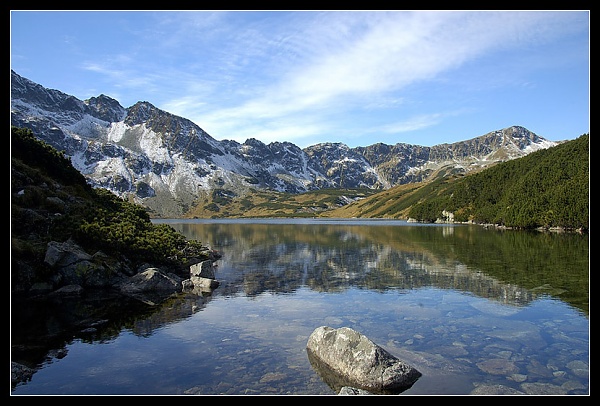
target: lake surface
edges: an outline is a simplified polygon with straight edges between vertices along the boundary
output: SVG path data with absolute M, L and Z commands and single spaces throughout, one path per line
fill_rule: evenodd
M 242 220 L 160 220 L 190 238 L 196 239 L 223 254 L 214 273 L 221 286 L 210 292 L 183 293 L 154 308 L 119 318 L 113 316 L 94 334 L 75 333 L 54 345 L 54 349 L 44 356 L 31 380 L 14 388 L 11 394 L 248 395 L 335 395 L 339 389 L 334 383 L 326 382 L 308 360 L 306 349 L 307 339 L 317 326 L 350 327 L 423 373 L 414 385 L 399 395 L 465 395 L 472 394 L 589 395 L 589 239 L 588 235 L 489 230 L 479 226 L 414 224 L 396 220 L 246 219 Z

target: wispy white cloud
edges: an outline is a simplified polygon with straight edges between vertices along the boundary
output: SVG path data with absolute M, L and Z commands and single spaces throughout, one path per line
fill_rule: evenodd
M 444 118 L 443 114 L 438 113 L 434 114 L 414 116 L 407 120 L 398 122 L 388 123 L 375 128 L 373 128 L 373 132 L 378 132 L 394 134 L 418 130 L 436 125 Z
M 226 120 L 239 120 L 245 117 L 272 119 L 309 111 L 316 114 L 319 109 L 330 108 L 334 105 L 353 104 L 352 98 L 389 93 L 422 81 L 430 80 L 486 53 L 513 45 L 527 47 L 530 42 L 549 41 L 555 33 L 553 25 L 556 14 L 510 13 L 470 13 L 436 12 L 389 13 L 376 12 L 372 13 L 324 13 L 309 16 L 315 19 L 304 23 L 309 28 L 318 25 L 318 29 L 301 31 L 295 26 L 296 34 L 312 47 L 308 49 L 300 42 L 285 38 L 279 33 L 273 34 L 282 38 L 278 43 L 286 54 L 299 55 L 292 66 L 279 61 L 280 73 L 267 88 L 260 82 L 250 97 L 243 98 L 236 104 L 223 107 L 198 117 L 207 121 Z
M 426 91 L 428 97 L 440 92 L 460 86 L 456 79 L 464 80 L 464 91 L 481 92 L 511 83 L 536 85 L 528 78 L 520 76 L 528 69 L 540 69 L 552 61 L 550 57 L 536 54 L 537 50 L 568 34 L 577 32 L 585 21 L 585 13 L 544 12 L 374 11 L 271 12 L 267 13 L 233 12 L 164 12 L 148 13 L 154 23 L 141 27 L 127 25 L 125 15 L 122 25 L 137 39 L 128 41 L 128 47 L 86 58 L 83 69 L 102 74 L 122 95 L 129 89 L 168 111 L 193 120 L 216 138 L 236 139 L 241 142 L 252 137 L 264 140 L 294 140 L 300 143 L 303 137 L 342 130 L 347 125 L 365 132 L 399 133 L 418 130 L 442 124 L 446 119 L 473 110 L 420 100 L 419 92 Z M 355 122 L 358 111 L 373 113 L 368 124 Z M 470 69 L 483 59 L 487 62 L 486 71 Z M 526 58 L 527 64 L 510 58 L 516 54 Z M 493 55 L 498 55 L 500 69 L 494 66 Z M 426 90 L 414 90 L 422 85 L 431 86 Z M 556 63 L 567 63 L 554 56 Z

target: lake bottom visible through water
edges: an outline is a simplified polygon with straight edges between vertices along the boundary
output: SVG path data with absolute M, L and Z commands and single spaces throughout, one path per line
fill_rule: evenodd
M 156 315 L 139 320 L 134 328 L 124 328 L 108 340 L 92 341 L 76 338 L 65 344 L 64 357 L 50 357 L 28 382 L 16 387 L 11 394 L 238 395 L 336 395 L 336 388 L 330 387 L 311 366 L 305 349 L 309 335 L 319 326 L 351 327 L 422 373 L 414 385 L 399 395 L 476 395 L 480 394 L 589 395 L 589 319 L 583 311 L 550 293 L 576 290 L 573 286 L 558 286 L 546 276 L 536 276 L 535 289 L 525 286 L 532 276 L 531 259 L 527 260 L 528 278 L 517 275 L 506 281 L 504 274 L 479 267 L 465 257 L 452 253 L 470 246 L 475 252 L 488 246 L 462 245 L 474 237 L 466 230 L 430 227 L 429 231 L 387 228 L 328 225 L 324 228 L 228 224 L 174 225 L 191 237 L 210 242 L 212 247 L 224 253 L 214 272 L 221 285 L 201 301 L 190 300 L 185 317 L 175 304 L 163 307 Z M 500 257 L 485 263 L 509 264 L 511 276 L 520 266 Z M 483 236 L 497 247 L 496 239 L 509 236 Z M 506 242 L 506 251 L 523 244 Z M 552 249 L 565 242 L 551 239 Z M 518 251 L 501 255 L 524 256 Z

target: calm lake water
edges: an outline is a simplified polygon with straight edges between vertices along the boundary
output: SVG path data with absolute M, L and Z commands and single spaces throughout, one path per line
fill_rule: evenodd
M 371 220 L 272 219 L 268 220 L 160 220 L 187 236 L 222 252 L 214 274 L 221 285 L 211 292 L 183 293 L 159 305 L 124 317 L 108 316 L 94 334 L 77 332 L 56 341 L 52 350 L 39 357 L 39 368 L 29 381 L 10 390 L 13 395 L 46 394 L 215 395 L 335 395 L 339 389 L 334 383 L 326 382 L 308 360 L 306 349 L 307 339 L 317 326 L 351 327 L 423 373 L 416 383 L 399 395 L 531 394 L 589 395 L 589 239 L 588 235 L 489 230 L 479 226 L 414 224 L 401 221 Z

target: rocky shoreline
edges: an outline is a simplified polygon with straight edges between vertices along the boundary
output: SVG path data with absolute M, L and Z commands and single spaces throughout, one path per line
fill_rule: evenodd
M 153 307 L 182 292 L 198 297 L 201 302 L 203 297 L 219 286 L 219 281 L 215 278 L 214 263 L 221 258 L 221 254 L 207 247 L 202 256 L 191 260 L 188 269 L 168 269 L 147 264 L 133 271 L 122 262 L 106 255 L 99 251 L 91 255 L 71 239 L 63 243 L 52 241 L 48 245 L 44 262 L 53 272 L 47 281 L 33 283 L 30 287 L 19 286 L 11 291 L 11 306 L 16 307 L 11 312 L 11 383 L 13 388 L 20 383 L 29 381 L 40 365 L 24 354 L 28 352 L 41 352 L 40 360 L 61 357 L 60 348 L 53 348 L 51 344 L 43 354 L 45 345 L 56 342 L 62 347 L 60 337 L 81 334 L 94 334 L 101 326 L 115 316 L 111 311 L 105 312 L 102 306 L 112 309 L 117 304 L 121 304 L 116 311 L 126 314 L 146 311 L 148 306 Z M 73 318 L 67 321 L 62 320 L 62 331 L 47 333 L 43 311 L 49 311 L 48 317 L 56 317 L 60 314 L 69 314 L 68 303 L 73 303 L 73 308 L 88 309 L 78 314 L 70 313 Z M 22 308 L 30 308 L 32 313 L 28 319 L 21 318 Z M 21 355 L 29 360 L 29 365 L 17 361 Z M 49 309 L 59 309 L 54 316 Z M 28 334 L 33 337 L 34 342 L 29 342 Z

